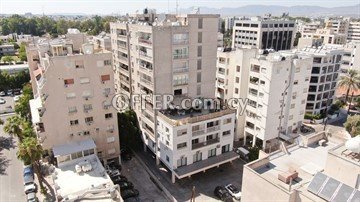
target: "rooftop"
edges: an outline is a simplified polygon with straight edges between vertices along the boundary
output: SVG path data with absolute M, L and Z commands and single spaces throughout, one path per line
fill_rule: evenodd
M 104 168 L 96 155 L 91 155 L 89 156 L 83 157 L 64 164 L 60 164 L 58 168 L 55 169 L 53 176 L 55 186 L 55 190 L 57 195 L 63 198 L 73 199 L 82 198 L 93 198 L 95 197 L 102 198 L 102 201 L 114 201 L 107 192 L 114 186 L 110 178 L 107 174 Z M 75 169 L 76 165 L 87 164 L 85 163 L 90 163 L 92 169 L 87 172 L 82 172 L 78 174 Z M 90 195 L 87 197 L 87 193 Z

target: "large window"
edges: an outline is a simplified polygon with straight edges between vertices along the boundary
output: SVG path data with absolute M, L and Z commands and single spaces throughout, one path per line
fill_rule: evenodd
M 230 151 L 230 144 L 229 144 L 222 146 L 222 153 L 225 153 Z
M 177 167 L 180 167 L 188 165 L 187 164 L 187 157 L 181 157 L 181 158 L 177 160 Z
M 209 150 L 208 153 L 208 158 L 216 156 L 216 148 Z
M 186 144 L 188 143 L 185 142 L 177 144 L 177 149 L 181 149 L 186 147 L 188 145 Z
M 197 153 L 193 155 L 193 163 L 197 162 L 202 160 L 202 153 L 201 152 L 197 152 Z
M 189 34 L 187 33 L 176 33 L 178 34 L 174 34 L 173 37 L 173 44 L 184 44 L 188 43 L 189 38 Z
M 184 48 L 174 49 L 173 52 L 173 59 L 176 59 L 187 58 L 189 53 L 188 48 L 189 47 L 182 47 Z
M 180 85 L 184 85 L 188 84 L 188 75 L 177 75 L 173 77 L 173 82 L 175 86 Z

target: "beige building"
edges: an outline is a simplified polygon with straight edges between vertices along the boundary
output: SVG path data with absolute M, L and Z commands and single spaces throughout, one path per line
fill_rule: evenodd
M 360 197 L 359 185 L 360 175 L 360 170 L 359 155 L 347 149 L 343 144 L 337 145 L 330 141 L 321 146 L 317 143 L 325 138 L 323 132 L 321 133 L 300 137 L 300 145 L 291 145 L 284 150 L 275 152 L 264 156 L 259 159 L 245 165 L 243 174 L 242 185 L 242 201 L 287 201 L 291 202 L 306 201 L 358 201 Z
M 348 33 L 348 37 L 347 39 L 351 42 L 360 42 L 360 21 L 350 21 L 349 24 L 348 32 L 347 35 Z
M 145 95 L 150 96 L 150 99 L 145 99 L 141 102 L 134 102 L 132 106 L 137 115 L 145 146 L 155 154 L 157 165 L 161 161 L 172 172 L 172 181 L 175 182 L 175 178 L 180 179 L 238 158 L 231 150 L 233 146 L 233 130 L 235 121 L 234 112 L 230 110 L 209 110 L 203 109 L 197 110 L 176 108 L 172 110 L 168 108 L 156 109 L 156 106 L 165 107 L 163 102 L 153 96 L 164 95 L 174 96 L 174 104 L 185 99 L 204 98 L 214 98 L 218 20 L 218 15 L 191 14 L 179 16 L 171 15 L 157 15 L 146 10 L 143 15 L 139 14 L 123 22 L 111 23 L 111 36 L 114 55 L 115 77 L 115 84 L 117 92 L 128 96 Z
M 309 33 L 305 34 L 305 32 L 302 36 L 302 38 L 310 38 L 314 40 L 321 40 L 319 41 L 323 44 L 339 44 L 341 45 L 346 43 L 347 39 L 347 34 L 339 33 L 338 33 L 333 29 L 327 28 L 323 28 L 321 29 L 317 29 L 315 33 Z M 299 45 L 300 46 L 301 46 L 300 42 Z
M 54 149 L 60 146 L 71 145 L 75 142 L 80 142 L 91 139 L 95 142 L 96 148 L 95 152 L 101 160 L 105 162 L 110 160 L 118 161 L 120 153 L 117 120 L 117 112 L 112 106 L 111 100 L 114 94 L 114 82 L 112 66 L 112 56 L 111 52 L 100 49 L 95 49 L 93 44 L 86 43 L 86 38 L 84 34 L 72 31 L 64 38 L 60 38 L 52 40 L 40 40 L 34 44 L 30 44 L 27 48 L 27 53 L 32 86 L 34 94 L 34 99 L 30 101 L 32 121 L 35 126 L 38 137 L 44 148 L 49 154 L 53 153 Z M 88 150 L 84 152 L 82 144 L 79 143 L 78 147 L 69 146 L 71 153 L 66 153 L 56 156 L 58 163 L 76 159 L 89 154 Z

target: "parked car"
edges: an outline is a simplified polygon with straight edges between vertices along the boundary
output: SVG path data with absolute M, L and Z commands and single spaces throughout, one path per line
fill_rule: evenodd
M 226 202 L 230 202 L 233 201 L 232 197 L 228 191 L 222 186 L 217 186 L 214 191 L 214 195 L 217 197 L 221 200 Z
M 15 102 L 19 101 L 20 97 L 21 96 L 16 95 L 18 96 L 16 96 L 13 98 Z
M 27 183 L 23 186 L 25 186 L 24 190 L 26 195 L 27 194 L 32 192 L 36 192 L 36 187 L 34 182 L 28 182 L 30 183 Z
M 229 184 L 225 186 L 225 189 L 229 192 L 232 197 L 238 200 L 240 200 L 241 196 L 241 193 L 238 188 L 231 184 Z
M 137 197 L 139 195 L 139 191 L 136 189 L 127 189 L 123 191 L 121 191 L 121 196 L 124 200 L 132 197 Z
M 38 200 L 36 196 L 36 193 L 35 192 L 31 192 L 26 195 L 27 199 L 27 202 L 38 202 Z
M 5 93 L 10 96 L 14 95 L 13 94 L 13 93 L 12 89 L 9 90 Z
M 7 102 L 2 98 L 0 98 L 0 104 L 5 104 Z
M 134 187 L 132 183 L 130 182 L 125 181 L 121 181 L 121 182 L 115 184 L 118 184 L 120 186 L 120 190 L 123 191 L 128 189 L 132 189 Z
M 111 177 L 109 178 L 116 176 L 121 175 L 120 171 L 116 169 L 117 170 L 109 170 L 107 171 L 109 176 Z
M 124 202 L 140 202 L 140 199 L 137 197 L 132 197 L 125 199 Z
M 112 181 L 127 181 L 127 178 L 125 176 L 121 175 L 116 175 L 111 177 L 110 177 Z
M 29 175 L 33 176 L 34 174 L 32 166 L 25 166 L 23 172 L 23 176 Z
M 31 175 L 27 174 L 29 175 L 24 175 L 24 186 L 29 183 L 34 183 L 34 177 L 35 176 Z
M 6 96 L 6 92 L 5 91 L 1 91 L 0 94 L 0 96 Z

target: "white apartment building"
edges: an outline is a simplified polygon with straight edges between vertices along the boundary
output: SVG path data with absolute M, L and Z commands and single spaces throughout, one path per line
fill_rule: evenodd
M 327 28 L 320 28 L 322 29 L 317 29 L 315 33 L 306 33 L 302 34 L 302 38 L 310 38 L 314 40 L 318 40 L 321 41 L 322 44 L 339 44 L 341 45 L 346 44 L 347 38 L 347 34 L 338 33 L 333 30 L 335 29 Z
M 115 77 L 115 84 L 117 92 L 129 95 L 173 95 L 179 101 L 185 98 L 214 98 L 214 92 L 216 69 L 216 58 L 218 21 L 219 15 L 191 14 L 181 16 L 169 15 L 157 15 L 153 13 L 150 19 L 145 12 L 124 22 L 111 23 L 111 36 L 114 55 Z M 235 121 L 234 112 L 230 110 L 202 110 L 168 109 L 158 110 L 154 106 L 164 105 L 151 98 L 138 102 L 134 102 L 132 106 L 137 115 L 144 143 L 155 155 L 157 165 L 161 162 L 167 167 L 172 174 L 172 181 L 175 182 L 175 178 L 180 179 L 233 160 L 239 157 L 232 151 L 234 135 L 233 130 Z
M 341 46 L 329 45 L 323 45 L 325 46 L 313 47 L 306 47 L 299 51 L 300 53 L 310 55 L 313 57 L 313 61 L 310 81 L 306 106 L 306 113 L 315 114 L 324 113 L 327 106 L 329 106 L 333 101 L 333 97 L 335 93 L 335 90 L 339 76 L 339 74 L 343 50 Z
M 215 93 L 216 97 L 226 103 L 227 102 L 232 99 L 243 99 L 244 103 L 247 97 L 248 91 L 249 78 L 250 64 L 250 59 L 255 57 L 258 52 L 258 49 L 244 48 L 238 48 L 233 50 L 229 49 L 219 49 L 217 53 L 217 63 L 216 84 L 216 88 Z M 244 131 L 245 118 L 245 114 L 242 114 L 243 110 L 239 107 L 236 114 L 236 127 L 235 131 L 234 140 L 237 141 L 243 137 Z
M 2 44 L 4 45 L 0 45 L 0 56 L 4 56 L 11 55 L 9 56 L 15 55 L 15 51 L 16 52 L 14 48 L 14 45 L 12 44 Z
M 310 33 L 315 33 L 317 29 L 322 28 L 322 23 L 319 21 L 315 21 L 313 22 L 308 23 L 302 22 L 300 22 L 297 26 L 298 32 L 302 33 L 300 34 L 302 35 Z
M 225 32 L 229 30 L 233 29 L 235 21 L 239 19 L 240 18 L 238 18 L 234 16 L 230 17 L 227 17 L 223 18 L 223 19 L 225 23 L 225 30 L 224 30 Z
M 27 48 L 27 53 L 32 86 L 34 94 L 34 99 L 30 101 L 32 121 L 35 126 L 38 137 L 43 147 L 49 155 L 54 154 L 54 149 L 64 145 L 75 145 L 72 143 L 92 140 L 96 146 L 95 152 L 83 151 L 83 147 L 80 143 L 78 147 L 68 146 L 68 150 L 66 155 L 56 155 L 58 163 L 69 161 L 94 153 L 106 164 L 109 160 L 119 162 L 120 148 L 117 121 L 117 112 L 112 106 L 111 100 L 114 94 L 114 82 L 112 66 L 112 56 L 111 52 L 101 49 L 95 49 L 93 44 L 87 43 L 85 34 L 73 32 L 71 34 L 67 34 L 65 38 L 59 38 L 51 40 L 41 39 L 34 44 L 30 44 Z
M 260 55 L 259 57 L 250 59 L 250 68 L 247 95 L 248 101 L 246 109 L 246 113 L 244 135 L 244 144 L 260 145 L 264 149 L 277 144 L 276 139 L 279 137 L 285 140 L 293 140 L 294 134 L 298 132 L 304 118 L 306 101 L 311 71 L 312 57 L 289 51 L 282 51 L 284 52 L 271 53 L 268 55 Z
M 343 53 L 341 68 L 342 72 L 345 72 L 349 70 L 354 69 L 358 71 L 360 71 L 360 41 L 358 42 L 351 42 L 344 45 L 344 55 Z
M 244 45 L 248 45 L 253 46 L 259 49 L 273 49 L 277 51 L 280 50 L 290 50 L 293 46 L 294 38 L 296 30 L 295 26 L 295 22 L 287 20 L 264 19 L 259 17 L 253 17 L 249 20 L 236 20 L 233 30 L 232 48 L 238 47 L 239 48 Z
M 347 19 L 328 19 L 326 20 L 325 21 L 325 29 L 331 29 L 337 34 L 347 34 L 348 30 L 349 22 Z
M 347 36 L 348 37 L 347 39 L 351 42 L 360 42 L 360 21 L 350 21 L 349 24 Z

